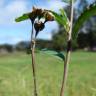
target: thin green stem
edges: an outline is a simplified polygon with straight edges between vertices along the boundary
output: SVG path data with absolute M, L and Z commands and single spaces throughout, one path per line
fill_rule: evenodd
M 36 78 L 36 74 L 35 61 L 35 40 L 33 40 L 33 34 L 34 36 L 33 31 L 33 25 L 34 23 L 32 21 L 32 27 L 31 40 L 31 51 L 32 63 L 33 74 L 34 86 L 34 96 L 38 96 L 37 93 L 37 87 Z
M 70 60 L 70 56 L 72 44 L 71 41 L 72 43 L 72 33 L 73 19 L 73 10 L 74 12 L 73 8 L 74 10 L 73 6 L 74 0 L 72 0 L 70 1 L 71 11 L 70 24 L 70 29 L 68 34 L 67 47 L 67 51 L 64 63 L 64 70 L 62 84 L 61 89 L 60 96 L 65 96 L 65 92 L 67 80 L 68 72 L 69 64 Z

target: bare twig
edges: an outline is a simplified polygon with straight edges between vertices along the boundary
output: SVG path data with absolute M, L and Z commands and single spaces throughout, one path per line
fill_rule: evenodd
M 70 29 L 68 35 L 67 47 L 67 51 L 64 63 L 64 70 L 62 84 L 61 89 L 60 96 L 64 96 L 65 91 L 66 87 L 67 76 L 68 74 L 68 69 L 70 58 L 70 56 L 72 44 L 71 45 L 72 39 L 72 35 L 71 37 L 72 33 L 73 19 L 73 10 L 74 12 L 73 8 L 74 10 L 73 6 L 74 0 L 72 0 L 70 1 L 71 11 L 70 24 Z
M 36 75 L 35 62 L 35 40 L 33 40 L 33 34 L 34 36 L 33 31 L 33 21 L 32 23 L 32 27 L 31 40 L 31 50 L 32 62 L 33 75 L 34 85 L 34 96 L 38 96 L 37 93 L 37 86 L 36 79 Z

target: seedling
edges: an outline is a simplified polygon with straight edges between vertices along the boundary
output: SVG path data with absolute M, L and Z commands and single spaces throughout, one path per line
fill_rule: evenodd
M 65 11 L 61 9 L 61 11 L 60 9 L 61 14 L 58 14 L 54 12 L 52 12 L 54 16 L 56 21 L 60 24 L 63 25 L 68 35 L 67 40 L 67 47 L 66 54 L 64 62 L 64 70 L 62 84 L 61 89 L 60 96 L 65 96 L 64 93 L 65 93 L 66 85 L 67 78 L 69 65 L 70 57 L 71 49 L 72 45 L 72 41 L 77 38 L 78 34 L 78 32 L 80 28 L 86 20 L 87 20 L 92 16 L 96 15 L 96 2 L 95 2 L 86 8 L 84 11 L 79 17 L 75 23 L 73 27 L 73 16 L 74 10 L 73 6 L 74 4 L 74 0 L 63 0 L 64 2 L 67 1 L 68 4 L 70 1 L 71 11 L 70 21 L 66 15 Z
M 54 21 L 54 17 L 52 15 L 48 10 L 44 10 L 33 7 L 32 12 L 25 14 L 22 16 L 16 19 L 15 21 L 18 22 L 29 19 L 31 20 L 32 25 L 31 40 L 31 50 L 32 64 L 33 73 L 34 85 L 34 96 L 38 96 L 37 91 L 36 75 L 35 60 L 35 50 L 36 38 L 39 32 L 43 30 L 45 27 L 45 23 L 49 21 Z M 42 22 L 41 20 L 42 18 L 46 20 Z M 34 31 L 35 28 L 35 33 Z
M 62 9 L 60 9 L 61 14 L 59 14 L 53 11 L 49 10 L 44 10 L 33 7 L 33 8 L 32 12 L 25 14 L 22 16 L 16 19 L 16 22 L 24 21 L 25 20 L 30 19 L 32 23 L 31 41 L 31 48 L 32 52 L 31 50 L 32 62 L 33 73 L 34 83 L 34 96 L 37 96 L 37 90 L 36 77 L 35 60 L 35 48 L 36 38 L 39 32 L 43 30 L 45 27 L 45 23 L 49 21 L 53 21 L 56 20 L 59 24 L 63 25 L 68 35 L 67 36 L 67 45 L 66 56 L 65 56 L 61 53 L 53 54 L 59 56 L 64 62 L 64 70 L 62 84 L 60 94 L 60 96 L 64 96 L 66 85 L 68 72 L 68 68 L 70 59 L 70 56 L 72 44 L 72 40 L 77 38 L 78 34 L 78 31 L 83 23 L 87 20 L 92 16 L 96 15 L 96 4 L 94 3 L 89 6 L 85 10 L 79 17 L 75 23 L 73 27 L 73 14 L 74 10 L 73 6 L 74 4 L 74 0 L 63 0 L 64 2 L 67 1 L 68 3 L 70 2 L 71 9 L 71 13 L 70 20 L 68 18 L 65 11 Z M 46 19 L 44 20 L 46 21 L 42 22 L 41 18 Z M 33 29 L 35 29 L 35 33 L 34 31 Z

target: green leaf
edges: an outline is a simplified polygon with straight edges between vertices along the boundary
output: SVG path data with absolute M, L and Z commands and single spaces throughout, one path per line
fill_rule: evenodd
M 58 57 L 62 60 L 64 61 L 65 59 L 65 57 L 63 53 L 61 52 L 54 51 L 45 49 L 44 50 L 40 51 L 45 53 L 51 55 Z
M 71 1 L 69 0 L 61 0 L 64 2 L 69 3 Z M 51 1 L 53 0 L 49 0 L 47 1 Z
M 64 24 L 67 31 L 68 33 L 69 29 L 69 20 L 67 16 L 65 11 L 63 10 L 65 9 L 60 9 L 61 14 L 63 19 L 63 24 Z
M 55 55 L 60 58 L 64 61 L 65 59 L 65 57 L 63 53 L 61 52 L 59 52 L 56 54 Z
M 71 1 L 69 0 L 61 0 L 64 2 L 69 3 Z
M 29 19 L 29 14 L 31 13 L 26 13 L 28 14 L 25 14 L 15 19 L 16 22 L 19 22 Z
M 96 15 L 96 4 L 94 4 L 96 3 L 92 4 L 87 8 L 85 10 L 79 17 L 74 26 L 73 25 L 73 29 L 72 38 L 75 39 L 77 38 L 79 29 L 80 29 L 84 22 L 90 18 L 92 16 Z
M 51 11 L 51 12 L 54 16 L 56 21 L 60 24 L 64 26 L 65 29 L 68 33 L 69 29 L 69 21 L 65 12 L 63 9 L 60 9 L 61 15 L 55 12 Z
M 69 2 L 73 0 L 71 0 L 61 0 L 66 3 L 71 3 Z M 75 3 L 77 0 L 74 0 Z

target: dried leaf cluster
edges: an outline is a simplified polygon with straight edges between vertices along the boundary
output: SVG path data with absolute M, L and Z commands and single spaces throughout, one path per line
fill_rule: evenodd
M 33 7 L 32 11 L 33 12 L 29 13 L 29 17 L 31 21 L 34 26 L 36 32 L 35 37 L 37 36 L 39 32 L 43 30 L 45 27 L 45 23 L 49 21 L 54 21 L 54 17 L 51 13 L 50 11 L 43 9 L 45 10 Z M 44 21 L 41 20 L 44 19 Z

